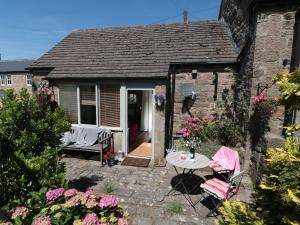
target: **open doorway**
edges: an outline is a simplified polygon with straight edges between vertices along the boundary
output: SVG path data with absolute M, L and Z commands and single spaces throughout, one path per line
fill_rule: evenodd
M 128 156 L 136 157 L 147 158 L 151 159 L 152 153 L 152 143 L 151 145 L 152 137 L 152 90 L 129 90 L 128 93 Z

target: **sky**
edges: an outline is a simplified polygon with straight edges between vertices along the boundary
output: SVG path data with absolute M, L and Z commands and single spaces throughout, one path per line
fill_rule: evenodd
M 221 0 L 1 0 L 0 17 L 0 52 L 2 60 L 21 59 L 35 59 L 40 57 L 71 32 L 78 29 L 141 25 L 163 23 L 183 22 L 183 11 L 188 9 L 189 15 L 189 21 L 198 20 L 206 20 L 217 19 Z

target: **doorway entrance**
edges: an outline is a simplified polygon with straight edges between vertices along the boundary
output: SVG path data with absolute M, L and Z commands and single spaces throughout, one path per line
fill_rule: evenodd
M 152 112 L 152 90 L 128 90 L 128 111 L 127 109 L 128 115 L 128 156 L 135 157 L 151 159 L 152 155 Z

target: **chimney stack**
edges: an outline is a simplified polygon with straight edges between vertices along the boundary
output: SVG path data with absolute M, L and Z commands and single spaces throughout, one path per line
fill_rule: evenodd
M 188 11 L 186 10 L 183 11 L 184 20 L 184 24 L 188 24 Z

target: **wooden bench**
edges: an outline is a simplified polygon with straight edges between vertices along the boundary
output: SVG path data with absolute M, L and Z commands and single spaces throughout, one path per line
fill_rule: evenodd
M 73 144 L 68 145 L 64 147 L 62 147 L 62 150 L 82 152 L 84 152 L 99 153 L 100 157 L 101 166 L 103 166 L 103 153 L 104 151 L 108 151 L 112 148 L 113 149 L 114 148 L 113 141 L 113 134 L 109 131 L 104 131 L 100 133 L 98 138 L 97 143 L 91 146 L 83 146 L 79 147 Z

